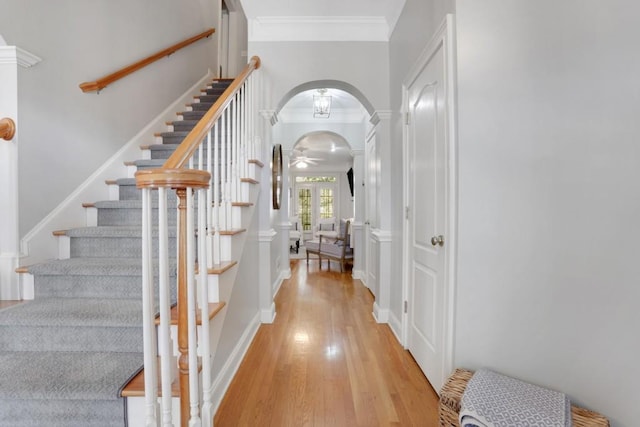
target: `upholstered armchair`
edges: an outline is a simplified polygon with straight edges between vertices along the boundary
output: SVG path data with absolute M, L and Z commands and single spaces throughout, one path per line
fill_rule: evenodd
M 307 258 L 307 265 L 310 253 L 318 255 L 319 261 L 319 266 L 322 267 L 322 258 L 327 258 L 328 268 L 330 268 L 330 261 L 333 260 L 340 263 L 340 271 L 344 272 L 346 262 L 353 262 L 354 253 L 351 244 L 351 219 L 342 219 L 335 235 L 330 237 L 320 234 L 317 241 L 310 241 L 306 242 Z
M 325 238 L 334 238 L 338 236 L 338 227 L 335 216 L 330 218 L 323 218 L 319 219 L 317 224 L 314 228 L 314 234 L 313 232 L 314 239 L 318 239 L 320 235 L 321 236 L 325 236 Z

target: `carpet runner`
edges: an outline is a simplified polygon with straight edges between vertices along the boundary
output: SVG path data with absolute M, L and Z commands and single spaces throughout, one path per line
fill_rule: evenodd
M 117 427 L 126 426 L 126 404 L 119 392 L 129 379 L 138 372 L 143 363 L 141 260 L 141 195 L 131 178 L 118 179 L 120 200 L 100 201 L 95 203 L 98 213 L 98 226 L 73 229 L 66 232 L 71 241 L 71 259 L 47 261 L 27 268 L 34 277 L 35 299 L 0 310 L 0 427 L 7 427 Z M 151 160 L 136 161 L 139 168 L 160 166 L 231 82 L 213 82 L 200 103 L 193 104 L 193 111 L 183 113 L 184 120 L 173 122 L 174 132 L 162 133 L 163 143 L 151 147 Z M 175 253 L 175 227 L 170 239 L 170 253 Z M 170 210 L 169 223 L 176 223 L 175 210 Z M 175 277 L 175 259 L 170 273 Z

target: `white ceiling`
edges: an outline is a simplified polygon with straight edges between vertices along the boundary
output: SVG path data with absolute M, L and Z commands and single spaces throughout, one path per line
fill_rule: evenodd
M 345 171 L 352 166 L 353 158 L 349 144 L 340 136 L 334 133 L 326 131 L 316 131 L 305 135 L 297 141 L 290 155 L 292 161 L 300 156 L 304 156 L 308 158 L 317 159 L 313 162 L 309 163 L 307 168 L 300 168 L 296 166 L 292 166 L 292 171 L 297 172 L 330 171 Z

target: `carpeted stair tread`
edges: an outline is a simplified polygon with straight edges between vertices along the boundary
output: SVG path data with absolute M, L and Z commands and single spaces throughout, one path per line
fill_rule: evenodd
M 133 162 L 134 164 L 138 169 L 143 168 L 159 168 L 163 166 L 166 160 L 162 159 L 140 159 L 142 160 L 137 160 Z
M 94 206 L 99 209 L 142 209 L 142 200 L 105 200 L 103 201 L 94 202 Z M 157 209 L 157 202 L 152 206 Z
M 54 260 L 33 265 L 27 267 L 29 273 L 35 275 L 103 276 L 141 276 L 142 272 L 142 261 L 138 258 L 73 258 L 62 260 Z M 171 259 L 170 272 L 175 270 L 175 260 Z
M 69 237 L 101 237 L 112 238 L 121 237 L 142 238 L 142 229 L 138 226 L 95 226 L 93 227 L 83 227 L 66 230 L 65 234 Z M 176 236 L 177 232 L 175 228 L 171 227 L 168 231 L 168 235 L 170 238 Z M 152 231 L 152 235 L 158 237 L 158 229 L 154 228 Z
M 81 352 L 1 352 L 0 375 L 0 407 L 5 399 L 10 400 L 21 399 L 44 400 L 54 399 L 59 400 L 118 400 L 120 387 L 143 365 L 143 353 Z
M 142 302 L 135 300 L 104 299 L 64 298 L 42 298 L 13 306 L 5 310 L 0 311 L 0 326 L 14 325 L 18 326 L 40 326 L 63 327 L 73 326 L 84 327 L 99 326 L 128 328 L 132 327 L 141 329 L 142 323 Z
M 180 115 L 186 120 L 198 120 L 202 118 L 205 115 L 206 111 L 184 111 L 179 114 Z
M 189 130 L 190 130 L 197 125 L 198 121 L 199 120 L 177 120 L 170 123 L 174 127 L 174 131 Z
M 5 427 L 54 427 L 123 427 L 125 424 L 123 420 L 125 415 L 123 400 L 62 400 L 46 399 L 30 400 L 4 399 L 0 402 L 0 426 Z

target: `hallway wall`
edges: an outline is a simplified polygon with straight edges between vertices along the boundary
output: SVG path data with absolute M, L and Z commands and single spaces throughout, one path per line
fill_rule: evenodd
M 459 0 L 457 6 L 459 93 L 459 264 L 456 336 L 456 365 L 472 368 L 486 367 L 567 392 L 574 401 L 608 415 L 614 427 L 637 426 L 640 413 L 638 388 L 640 343 L 637 330 L 640 321 L 639 251 L 640 183 L 640 123 L 636 117 L 640 108 L 640 56 L 638 52 L 640 5 L 622 0 L 603 2 L 592 0 L 541 1 Z
M 81 82 L 93 80 L 214 26 L 218 17 L 213 2 L 192 2 L 184 4 L 166 0 L 150 1 L 95 0 L 90 2 L 33 0 L 3 0 L 0 18 L 0 32 L 9 45 L 16 45 L 42 58 L 42 62 L 30 69 L 21 69 L 19 75 L 19 115 L 20 137 L 19 153 L 20 211 L 20 236 L 24 235 L 123 145 L 173 101 L 206 74 L 209 68 L 217 69 L 217 35 L 199 42 L 153 64 L 104 89 L 101 93 L 82 93 L 78 86 Z

